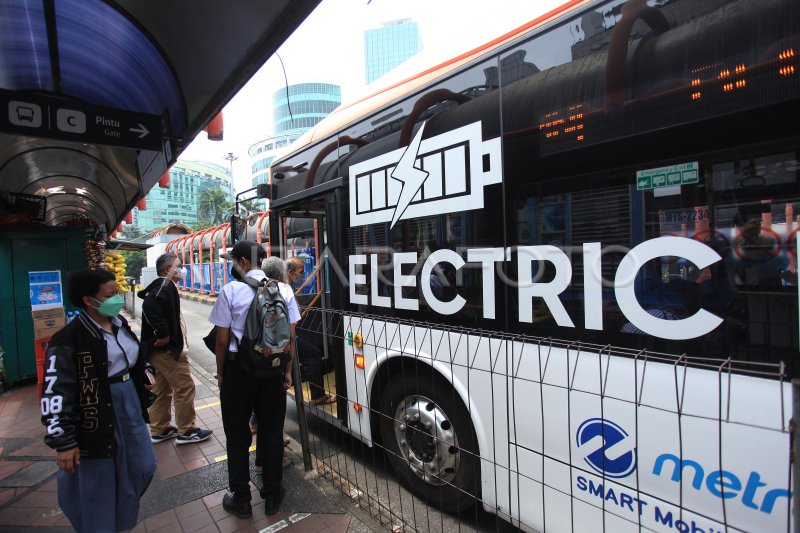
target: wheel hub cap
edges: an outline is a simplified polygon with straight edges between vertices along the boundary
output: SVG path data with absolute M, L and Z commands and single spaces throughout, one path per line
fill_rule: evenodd
M 452 482 L 458 470 L 459 456 L 458 442 L 455 430 L 448 416 L 431 400 L 423 396 L 409 396 L 399 403 L 395 415 L 395 434 L 401 454 L 406 458 L 413 472 L 427 483 L 434 485 L 441 485 Z

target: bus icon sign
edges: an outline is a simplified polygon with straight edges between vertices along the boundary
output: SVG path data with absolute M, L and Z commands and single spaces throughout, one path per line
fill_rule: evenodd
M 351 166 L 349 171 L 350 227 L 388 222 L 393 226 L 401 220 L 484 208 L 483 188 L 488 185 L 501 183 L 502 178 L 500 138 L 483 141 L 481 122 L 476 122 L 423 140 L 424 122 L 408 146 Z

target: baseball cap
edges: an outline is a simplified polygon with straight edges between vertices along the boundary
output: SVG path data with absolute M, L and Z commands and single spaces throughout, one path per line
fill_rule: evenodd
M 262 246 L 251 240 L 244 240 L 235 244 L 230 252 L 222 255 L 223 258 L 230 260 L 245 258 L 249 260 L 252 265 L 258 265 L 262 259 L 266 258 L 266 252 Z

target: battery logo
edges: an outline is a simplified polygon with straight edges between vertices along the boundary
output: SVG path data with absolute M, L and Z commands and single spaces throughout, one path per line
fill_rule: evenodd
M 349 171 L 350 227 L 389 222 L 392 227 L 400 220 L 479 209 L 484 207 L 483 187 L 488 185 L 500 183 L 502 179 L 500 138 L 483 141 L 481 122 L 475 123 L 423 140 L 424 122 L 407 148 L 398 149 L 352 166 Z

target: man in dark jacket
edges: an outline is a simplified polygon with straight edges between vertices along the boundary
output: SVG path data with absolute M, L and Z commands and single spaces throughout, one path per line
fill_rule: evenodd
M 195 387 L 190 373 L 183 321 L 180 310 L 180 300 L 176 284 L 185 274 L 180 259 L 174 253 L 165 253 L 156 260 L 156 269 L 159 277 L 137 295 L 144 300 L 142 306 L 142 344 L 150 350 L 148 360 L 156 370 L 154 391 L 156 399 L 149 409 L 151 440 L 155 444 L 175 437 L 178 445 L 204 441 L 211 436 L 212 431 L 195 427 L 196 417 L 194 406 Z M 176 427 L 170 425 L 171 417 L 170 406 L 174 399 Z

